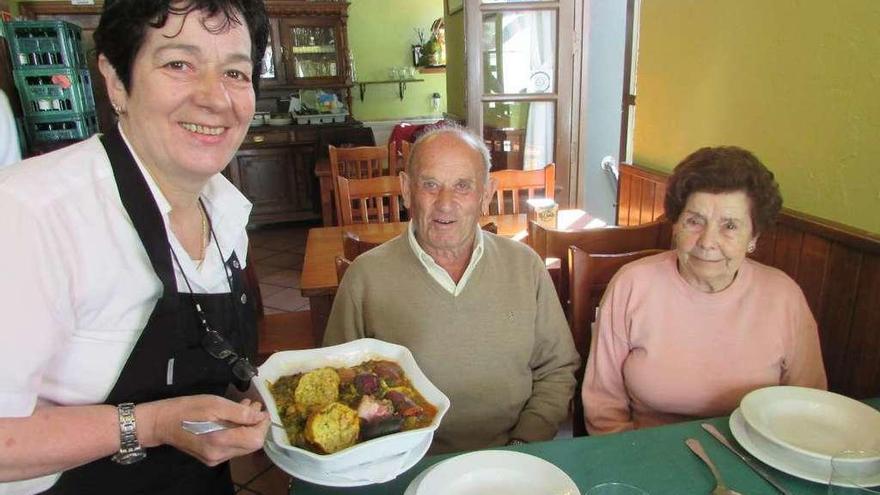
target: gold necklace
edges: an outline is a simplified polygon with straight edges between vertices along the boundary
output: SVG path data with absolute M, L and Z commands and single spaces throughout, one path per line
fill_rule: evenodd
M 199 209 L 202 227 L 200 249 L 200 258 L 197 264 L 197 268 L 200 268 L 204 261 L 209 240 L 209 228 L 207 219 L 207 215 L 200 200 L 199 202 Z

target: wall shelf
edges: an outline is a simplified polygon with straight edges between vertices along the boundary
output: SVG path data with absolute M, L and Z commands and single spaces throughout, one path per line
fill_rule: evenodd
M 419 67 L 419 72 L 429 74 L 442 73 L 446 73 L 446 66 L 445 65 L 441 66 L 425 66 Z
M 423 79 L 404 79 L 402 80 L 389 80 L 367 81 L 357 81 L 354 83 L 358 85 L 359 89 L 360 100 L 363 102 L 367 85 L 388 84 L 398 84 L 398 92 L 400 100 L 403 101 L 407 83 L 418 82 L 423 82 Z

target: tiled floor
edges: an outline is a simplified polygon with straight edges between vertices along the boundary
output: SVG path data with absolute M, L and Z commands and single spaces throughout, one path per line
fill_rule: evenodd
M 309 309 L 308 299 L 300 296 L 299 283 L 308 229 L 318 224 L 299 224 L 274 225 L 249 231 L 250 245 L 250 259 L 254 263 L 261 290 L 265 314 L 294 311 L 304 311 Z M 238 488 L 237 493 L 244 495 L 288 495 L 289 476 L 273 465 L 261 450 L 248 456 L 234 459 L 231 463 L 232 477 Z
M 308 229 L 318 225 L 297 223 L 274 225 L 249 231 L 250 245 L 250 258 L 255 265 L 266 314 L 290 311 L 301 311 L 310 309 L 308 299 L 301 296 L 299 285 Z

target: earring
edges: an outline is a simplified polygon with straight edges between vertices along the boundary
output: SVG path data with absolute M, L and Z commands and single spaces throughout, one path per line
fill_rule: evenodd
M 754 242 L 750 242 L 747 248 L 747 253 L 751 254 L 752 253 L 756 250 L 756 243 Z
M 125 110 L 117 104 L 115 102 L 111 102 L 111 106 L 115 113 L 118 115 L 125 113 Z

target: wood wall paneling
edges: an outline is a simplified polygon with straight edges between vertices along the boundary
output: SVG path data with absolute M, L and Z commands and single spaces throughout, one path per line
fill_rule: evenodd
M 844 382 L 850 387 L 852 394 L 858 397 L 870 397 L 880 395 L 880 349 L 880 288 L 880 257 L 871 255 L 863 255 L 857 287 L 853 313 L 852 328 L 843 364 Z
M 880 236 L 784 208 L 774 227 L 761 234 L 757 249 L 752 258 L 762 263 L 781 269 L 795 280 L 801 288 L 817 322 L 830 390 L 857 398 L 880 397 Z M 622 163 L 618 201 L 618 225 L 631 225 L 647 222 L 662 214 L 665 183 L 669 175 Z

